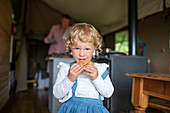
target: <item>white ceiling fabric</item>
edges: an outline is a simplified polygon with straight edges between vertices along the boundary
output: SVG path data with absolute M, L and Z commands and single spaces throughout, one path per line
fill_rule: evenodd
M 63 13 L 69 14 L 71 17 L 81 22 L 86 22 L 92 24 L 100 30 L 102 35 L 104 35 L 119 29 L 128 25 L 128 0 L 41 0 L 43 1 L 53 8 Z M 159 12 L 163 10 L 163 0 L 138 0 L 138 19 L 140 19 L 152 14 Z

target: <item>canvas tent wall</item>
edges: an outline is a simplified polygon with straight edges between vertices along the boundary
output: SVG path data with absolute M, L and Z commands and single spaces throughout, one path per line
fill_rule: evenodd
M 10 46 L 11 34 L 12 20 L 12 16 L 13 10 L 9 0 L 1 0 L 0 3 L 0 16 L 0 46 L 1 44 L 0 51 L 0 110 L 3 107 L 9 98 L 9 79 L 10 63 Z

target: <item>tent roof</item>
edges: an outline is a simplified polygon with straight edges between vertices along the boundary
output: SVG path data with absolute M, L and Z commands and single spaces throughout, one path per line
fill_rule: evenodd
M 92 24 L 100 30 L 102 35 L 112 32 L 128 25 L 128 0 L 41 0 L 43 1 L 53 8 L 63 13 L 69 14 L 71 17 L 82 22 L 86 22 Z M 140 19 L 152 14 L 159 12 L 163 10 L 163 0 L 138 0 L 138 19 Z M 168 4 L 170 0 L 167 0 L 166 3 Z

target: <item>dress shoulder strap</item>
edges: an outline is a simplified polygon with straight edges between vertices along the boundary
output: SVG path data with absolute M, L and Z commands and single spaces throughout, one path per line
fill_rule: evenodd
M 109 71 L 106 69 L 105 72 L 100 76 L 104 79 L 103 80 L 109 75 Z
M 76 62 L 71 62 L 70 65 L 71 68 L 71 65 L 75 63 Z

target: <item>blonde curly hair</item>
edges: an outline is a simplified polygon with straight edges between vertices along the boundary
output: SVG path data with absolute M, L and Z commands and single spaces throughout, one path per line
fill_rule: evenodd
M 72 47 L 78 44 L 76 43 L 79 41 L 84 42 L 93 43 L 96 48 L 96 50 L 100 52 L 102 51 L 101 46 L 102 48 L 102 38 L 99 33 L 92 25 L 85 23 L 78 23 L 74 25 L 73 26 L 70 30 L 69 35 L 66 41 L 66 48 L 67 50 L 71 50 Z

